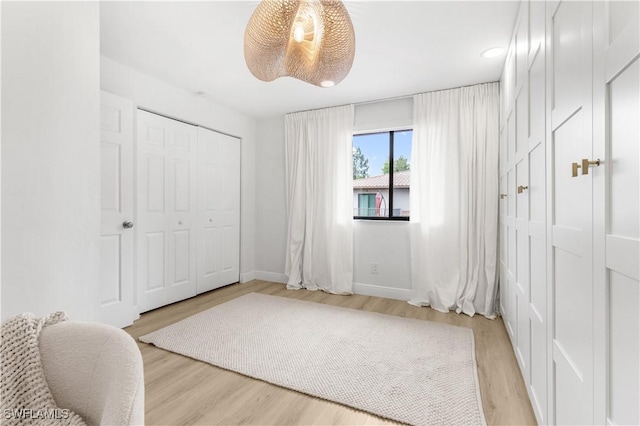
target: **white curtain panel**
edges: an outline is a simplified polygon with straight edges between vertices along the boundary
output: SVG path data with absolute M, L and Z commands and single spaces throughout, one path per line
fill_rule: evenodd
M 495 319 L 497 290 L 498 216 L 499 94 L 498 82 L 414 95 L 414 126 L 412 146 L 411 183 L 411 254 L 413 297 L 409 303 L 420 306 L 428 306 L 444 312 L 454 310 L 472 316 L 476 313 Z
M 297 289 L 322 290 L 337 294 L 351 294 L 353 285 L 352 166 L 352 140 L 354 117 L 353 105 L 285 115 L 285 136 L 288 230 L 285 273 L 288 277 L 287 289 Z

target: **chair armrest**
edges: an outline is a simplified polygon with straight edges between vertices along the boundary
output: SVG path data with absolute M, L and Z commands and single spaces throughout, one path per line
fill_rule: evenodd
M 43 328 L 39 340 L 39 345 L 44 372 L 49 387 L 58 406 L 69 409 L 77 413 L 89 424 L 104 425 L 125 425 L 144 424 L 144 382 L 142 358 L 136 342 L 123 330 L 103 324 L 67 321 Z

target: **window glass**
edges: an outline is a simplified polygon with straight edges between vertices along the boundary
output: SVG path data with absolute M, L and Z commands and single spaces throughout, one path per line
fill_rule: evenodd
M 401 217 L 409 217 L 410 213 L 409 202 L 410 185 L 411 151 L 412 130 L 402 131 L 394 132 L 393 137 L 394 161 L 393 196 L 394 194 L 392 216 Z
M 412 130 L 392 131 L 368 134 L 354 135 L 353 140 L 353 205 L 354 217 L 363 219 L 382 218 L 407 220 L 410 214 L 409 201 L 411 146 Z

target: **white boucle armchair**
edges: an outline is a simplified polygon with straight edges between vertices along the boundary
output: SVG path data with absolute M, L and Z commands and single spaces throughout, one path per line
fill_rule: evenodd
M 39 348 L 46 381 L 58 406 L 72 410 L 83 418 L 88 425 L 144 425 L 144 381 L 142 357 L 135 341 L 123 330 L 103 324 L 66 321 L 60 323 L 44 327 L 39 335 Z

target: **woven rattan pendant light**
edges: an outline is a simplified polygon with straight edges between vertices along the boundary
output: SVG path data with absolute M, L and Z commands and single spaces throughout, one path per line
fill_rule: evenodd
M 284 76 L 290 76 L 317 86 L 330 87 L 342 81 L 350 71 L 353 62 L 355 50 L 355 37 L 351 20 L 345 7 L 341 1 L 331 0 L 263 0 L 258 6 L 248 22 L 244 38 L 244 50 L 245 60 L 249 69 L 254 76 L 263 81 L 271 81 Z

